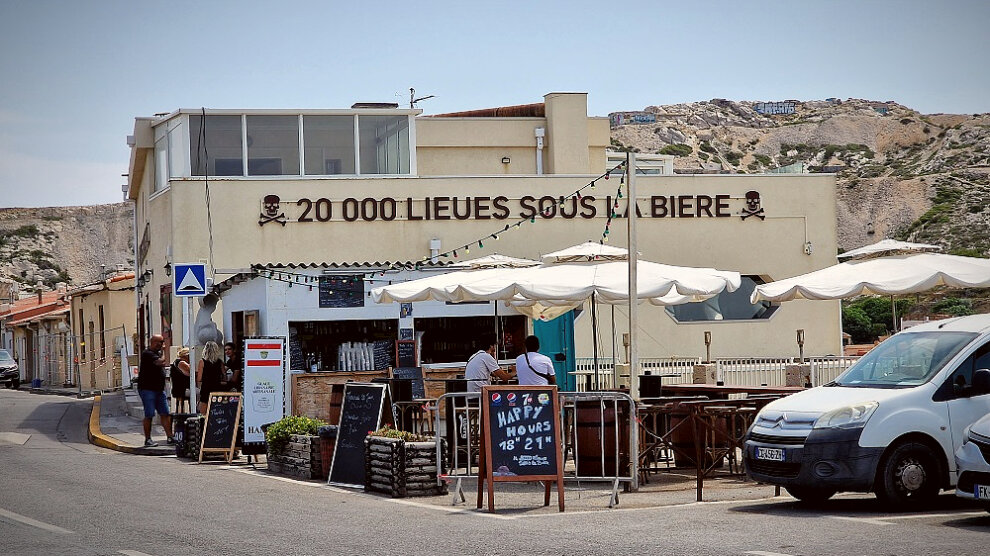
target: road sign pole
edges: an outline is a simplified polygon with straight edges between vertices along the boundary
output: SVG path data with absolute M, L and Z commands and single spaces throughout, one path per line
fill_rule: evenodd
M 196 379 L 196 371 L 198 363 L 198 352 L 193 344 L 192 323 L 192 297 L 185 297 L 183 305 L 183 328 L 184 346 L 190 347 L 190 393 L 189 398 L 190 412 L 194 414 L 198 414 L 198 401 Z

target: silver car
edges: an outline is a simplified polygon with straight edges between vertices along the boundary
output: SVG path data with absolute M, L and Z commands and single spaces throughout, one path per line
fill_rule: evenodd
M 959 476 L 957 484 L 956 495 L 960 497 L 979 501 L 990 512 L 990 414 L 973 423 L 964 433 L 965 438 L 961 447 L 956 451 L 955 456 Z
M 0 349 L 0 383 L 4 384 L 9 388 L 18 389 L 20 382 L 20 375 L 17 361 L 13 358 L 7 350 Z

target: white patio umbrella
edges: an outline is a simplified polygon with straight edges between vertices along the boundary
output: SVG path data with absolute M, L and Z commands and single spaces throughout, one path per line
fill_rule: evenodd
M 908 242 L 891 239 L 884 239 L 878 242 L 845 252 L 838 255 L 838 259 L 862 259 L 879 257 L 900 254 L 906 254 L 922 252 L 936 252 L 941 251 L 941 247 L 937 245 Z
M 424 278 L 372 289 L 372 298 L 377 303 L 412 302 L 433 300 L 444 301 L 451 301 L 450 296 L 446 293 L 448 289 L 461 283 L 501 274 L 509 270 L 540 265 L 538 261 L 494 254 L 453 264 L 447 267 L 450 271 Z
M 863 294 L 897 295 L 924 292 L 937 286 L 964 287 L 990 287 L 990 259 L 974 258 L 935 253 L 919 253 L 845 262 L 806 274 L 756 286 L 750 301 L 756 303 L 762 300 L 777 302 L 797 299 L 836 300 Z

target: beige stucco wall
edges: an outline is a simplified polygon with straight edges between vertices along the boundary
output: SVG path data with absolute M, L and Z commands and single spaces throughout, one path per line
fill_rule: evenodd
M 214 248 L 213 258 L 216 268 L 244 268 L 251 264 L 331 262 L 346 263 L 418 261 L 429 254 L 429 239 L 440 238 L 444 251 L 472 243 L 471 257 L 495 252 L 529 258 L 587 240 L 599 240 L 607 220 L 605 195 L 614 195 L 618 180 L 599 181 L 595 189 L 585 189 L 584 197 L 594 197 L 595 218 L 536 218 L 477 249 L 475 241 L 520 220 L 517 203 L 522 196 L 566 196 L 587 184 L 591 177 L 545 177 L 338 179 L 279 181 L 210 179 Z M 714 267 L 778 280 L 835 264 L 834 176 L 787 176 L 696 175 L 638 177 L 636 183 L 641 212 L 649 214 L 651 196 L 690 195 L 728 195 L 729 218 L 638 218 L 639 249 L 642 259 L 678 265 Z M 650 356 L 703 354 L 702 330 L 712 329 L 716 345 L 724 355 L 780 354 L 781 346 L 790 346 L 797 328 L 807 329 L 806 353 L 839 353 L 839 311 L 837 302 L 794 302 L 786 304 L 765 322 L 717 322 L 675 325 L 662 309 L 644 308 L 644 350 L 657 351 Z M 480 196 L 505 195 L 514 212 L 508 220 L 411 220 L 401 217 L 393 221 L 344 221 L 341 216 L 342 201 L 348 197 L 376 199 L 395 197 L 401 215 L 411 199 L 415 211 L 427 198 Z M 190 181 L 173 182 L 170 194 L 175 233 L 171 237 L 176 261 L 209 260 L 204 182 Z M 329 222 L 298 222 L 302 209 L 296 202 L 299 198 L 329 198 L 334 215 Z M 263 196 L 279 193 L 288 224 L 257 224 Z M 767 218 L 742 220 L 739 214 L 747 191 L 759 190 Z M 611 244 L 625 245 L 625 219 L 612 223 Z M 590 341 L 578 342 L 580 351 L 590 351 Z M 803 253 L 806 240 L 812 243 L 812 255 Z
M 124 337 L 132 337 L 135 330 L 135 313 L 134 278 L 108 283 L 108 288 L 96 292 L 71 295 L 71 319 L 74 337 L 74 349 L 78 359 L 84 388 L 102 389 L 120 386 L 120 368 L 114 365 L 115 348 Z M 104 313 L 105 352 L 100 352 L 100 336 L 99 309 L 102 305 Z M 84 334 L 86 355 L 82 358 L 82 347 L 79 336 Z M 90 322 L 93 326 L 94 334 L 89 336 Z M 80 310 L 82 310 L 82 320 L 80 321 Z

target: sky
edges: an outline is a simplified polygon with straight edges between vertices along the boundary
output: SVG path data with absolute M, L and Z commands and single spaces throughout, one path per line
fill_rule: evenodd
M 549 92 L 587 92 L 590 116 L 607 116 L 610 112 L 717 98 L 758 101 L 823 99 L 829 97 L 892 100 L 925 113 L 990 113 L 990 31 L 990 2 L 962 0 L 939 2 L 907 0 L 729 1 L 683 2 L 625 0 L 621 2 L 506 0 L 491 2 L 418 1 L 172 1 L 0 0 L 0 207 L 69 206 L 120 202 L 130 159 L 125 137 L 133 132 L 134 119 L 183 108 L 346 108 L 359 101 L 408 103 L 410 87 L 420 96 L 436 95 L 418 105 L 427 114 L 538 102 Z

